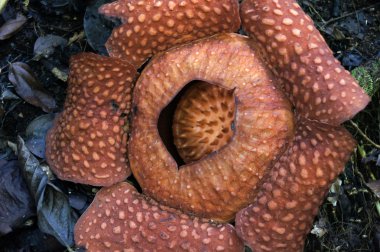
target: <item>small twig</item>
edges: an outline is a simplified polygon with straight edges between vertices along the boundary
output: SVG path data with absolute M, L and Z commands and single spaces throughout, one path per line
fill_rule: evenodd
M 355 10 L 355 15 L 357 23 L 360 24 L 359 17 L 358 16 L 358 12 L 356 8 L 355 2 L 353 0 L 352 2 L 353 6 Z M 358 25 L 357 30 L 358 34 L 360 32 L 360 28 Z
M 350 121 L 351 125 L 353 126 L 364 139 L 372 145 L 377 148 L 380 149 L 380 145 L 378 144 L 377 144 L 370 139 L 359 127 L 356 123 L 351 120 Z
M 363 9 L 353 11 L 353 12 L 348 13 L 336 18 L 331 19 L 327 21 L 323 21 L 322 19 L 323 26 L 326 26 L 330 24 L 345 18 L 356 14 L 356 16 L 358 12 L 373 8 L 380 4 L 380 3 L 376 3 L 376 4 L 371 5 L 367 7 L 361 8 Z

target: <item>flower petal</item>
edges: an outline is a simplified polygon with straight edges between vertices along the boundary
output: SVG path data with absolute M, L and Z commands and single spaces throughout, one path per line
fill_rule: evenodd
M 238 237 L 233 227 L 228 224 L 220 225 L 208 223 L 206 220 L 201 220 L 197 218 L 192 219 L 185 215 L 170 211 L 169 209 L 165 210 L 155 202 L 139 194 L 134 187 L 127 183 L 122 182 L 108 188 L 101 189 L 90 206 L 78 221 L 75 227 L 75 241 L 78 246 L 83 246 L 89 251 L 244 251 L 244 245 Z
M 125 61 L 88 53 L 82 53 L 71 58 L 69 84 L 64 110 L 55 121 L 53 128 L 49 131 L 47 137 L 46 158 L 51 168 L 59 178 L 75 182 L 100 186 L 105 185 L 110 185 L 123 180 L 131 174 L 126 162 L 126 146 L 127 136 L 124 128 L 126 117 L 130 110 L 131 96 L 131 89 L 136 73 L 134 67 Z
M 284 81 L 284 87 L 295 105 L 297 112 L 308 118 L 334 125 L 338 125 L 351 118 L 368 104 L 369 98 L 353 78 L 334 57 L 332 52 L 319 32 L 315 27 L 312 21 L 294 0 L 273 1 L 269 0 L 246 0 L 241 6 L 241 12 L 243 27 L 261 45 L 271 66 Z
M 164 51 L 176 45 L 222 32 L 233 32 L 238 30 L 240 26 L 240 20 L 237 0 L 214 1 L 204 0 L 174 0 L 170 1 L 166 0 L 161 1 L 151 0 L 142 1 L 138 0 L 118 0 L 118 1 L 102 6 L 99 11 L 108 16 L 121 18 L 124 24 L 115 29 L 106 44 L 110 56 L 122 58 L 128 60 L 137 68 L 141 66 L 149 57 L 160 51 Z
M 239 235 L 254 251 L 302 251 L 305 238 L 311 227 L 314 218 L 331 184 L 343 168 L 356 144 L 351 135 L 342 127 L 336 127 L 310 121 L 302 118 L 298 123 L 296 134 L 294 140 L 285 153 L 274 166 L 264 183 L 255 203 L 240 211 L 236 217 L 236 228 Z

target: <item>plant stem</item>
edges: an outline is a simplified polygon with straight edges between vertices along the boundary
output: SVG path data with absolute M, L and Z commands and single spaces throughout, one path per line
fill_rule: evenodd
M 351 125 L 355 128 L 364 139 L 372 145 L 377 148 L 380 149 L 380 145 L 378 144 L 377 144 L 370 139 L 359 127 L 356 123 L 351 120 L 350 121 Z

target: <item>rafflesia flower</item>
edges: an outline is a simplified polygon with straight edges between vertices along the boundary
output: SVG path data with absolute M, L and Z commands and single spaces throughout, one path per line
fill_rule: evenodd
M 256 251 L 302 251 L 306 234 L 331 183 L 342 170 L 356 144 L 351 136 L 340 124 L 353 116 L 369 103 L 369 98 L 336 59 L 311 21 L 294 0 L 246 0 L 239 6 L 238 1 L 189 0 L 163 1 L 120 0 L 100 7 L 100 11 L 106 15 L 120 18 L 124 23 L 115 29 L 106 45 L 111 58 L 87 53 L 72 57 L 69 88 L 64 110 L 48 135 L 47 159 L 53 170 L 61 178 L 80 183 L 107 186 L 99 191 L 92 204 L 76 224 L 75 239 L 78 246 L 83 246 L 90 251 L 181 251 L 243 251 L 244 243 Z M 174 117 L 167 121 L 173 125 L 173 137 L 183 164 L 174 158 L 158 129 L 158 123 L 170 106 L 174 106 Z M 132 172 L 141 187 L 144 195 L 124 181 Z M 240 28 L 240 18 L 248 37 L 234 33 Z M 153 55 L 138 78 L 135 71 Z M 235 219 L 235 227 L 227 223 Z

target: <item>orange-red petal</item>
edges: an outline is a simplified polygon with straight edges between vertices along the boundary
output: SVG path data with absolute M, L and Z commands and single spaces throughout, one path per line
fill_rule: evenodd
M 89 184 L 99 186 L 110 185 L 123 180 L 131 173 L 126 161 L 127 132 L 124 128 L 130 108 L 132 84 L 136 75 L 136 71 L 133 66 L 124 61 L 89 53 L 83 53 L 71 57 L 69 83 L 64 109 L 55 121 L 53 128 L 48 132 L 46 146 L 46 159 L 54 173 L 60 178 L 78 183 Z
M 294 0 L 273 1 L 269 0 L 245 0 L 241 6 L 241 13 L 243 28 L 260 44 L 271 67 L 284 82 L 284 89 L 290 97 L 298 112 L 308 118 L 330 124 L 337 125 L 351 118 L 368 104 L 369 98 L 360 87 L 352 76 L 341 65 L 334 57 L 332 52 L 319 32 L 315 27 L 312 21 Z
M 169 209 L 164 210 L 160 205 L 138 193 L 132 185 L 122 182 L 108 188 L 101 189 L 90 206 L 78 221 L 75 227 L 75 240 L 77 245 L 85 247 L 89 251 L 244 251 L 244 246 L 231 225 L 227 224 L 212 224 L 207 221 L 174 212 L 170 212 Z
M 356 144 L 351 135 L 343 127 L 336 127 L 310 121 L 306 119 L 299 120 L 295 137 L 288 149 L 274 166 L 265 181 L 255 203 L 240 211 L 236 217 L 236 228 L 239 235 L 254 251 L 302 251 L 305 238 L 311 227 L 314 218 L 331 184 L 342 170 Z
M 138 68 L 151 56 L 160 51 L 164 51 L 176 45 L 222 32 L 233 32 L 238 30 L 240 26 L 239 8 L 237 0 L 212 1 L 206 0 L 163 0 L 159 1 L 155 0 L 148 0 L 144 1 L 136 0 L 120 0 L 105 5 L 100 8 L 100 12 L 108 16 L 121 18 L 123 24 L 115 29 L 106 44 L 110 56 L 115 57 L 122 58 L 129 61 Z

